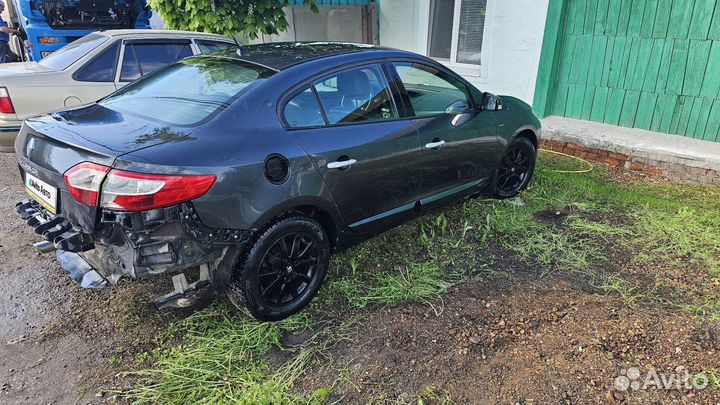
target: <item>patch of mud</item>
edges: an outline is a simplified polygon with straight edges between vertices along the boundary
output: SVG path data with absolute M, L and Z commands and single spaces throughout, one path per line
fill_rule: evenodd
M 566 283 L 540 280 L 522 285 L 475 280 L 460 285 L 443 298 L 444 310 L 438 317 L 427 306 L 416 304 L 401 305 L 367 318 L 350 329 L 355 340 L 335 346 L 328 358 L 334 359 L 331 365 L 309 375 L 301 388 L 308 390 L 335 385 L 334 396 L 346 403 L 367 403 L 382 396 L 390 399 L 422 393 L 427 386 L 447 391 L 457 403 L 606 403 L 608 394 L 634 403 L 667 402 L 687 402 L 712 403 L 716 391 L 645 390 L 626 392 L 612 392 L 614 380 L 623 369 L 634 366 L 646 371 L 653 367 L 659 372 L 673 373 L 680 365 L 695 373 L 720 367 L 715 335 L 708 333 L 706 323 L 678 311 L 650 306 L 630 307 L 620 299 L 581 291 Z M 350 379 L 338 379 L 338 369 Z

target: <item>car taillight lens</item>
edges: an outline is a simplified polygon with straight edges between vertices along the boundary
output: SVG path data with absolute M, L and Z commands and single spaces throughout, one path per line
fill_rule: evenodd
M 142 211 L 174 205 L 197 198 L 207 193 L 216 181 L 215 175 L 190 175 L 184 176 L 148 174 L 123 171 L 113 169 L 109 173 L 102 187 L 100 206 L 106 209 L 121 211 Z
M 3 87 L 0 87 L 0 113 L 7 114 L 14 114 L 15 112 L 14 107 L 10 98 L 7 88 Z
M 91 206 L 97 206 L 99 197 L 100 188 L 103 181 L 110 168 L 105 166 L 86 162 L 75 166 L 66 172 L 64 176 L 65 182 L 72 197 L 78 202 L 84 205 Z

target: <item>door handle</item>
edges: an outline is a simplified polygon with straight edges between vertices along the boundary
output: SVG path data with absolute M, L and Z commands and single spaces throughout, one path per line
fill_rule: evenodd
M 349 160 L 337 161 L 331 162 L 327 164 L 327 168 L 330 169 L 340 169 L 347 168 L 351 166 L 356 163 L 357 163 L 357 159 L 347 159 Z
M 431 142 L 426 144 L 425 147 L 425 148 L 430 149 L 435 149 L 439 148 L 445 144 L 446 142 L 443 140 L 438 140 L 440 141 Z

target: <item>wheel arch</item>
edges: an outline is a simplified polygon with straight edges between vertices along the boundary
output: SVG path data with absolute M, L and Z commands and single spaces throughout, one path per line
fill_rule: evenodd
M 333 247 L 337 244 L 341 237 L 344 222 L 334 206 L 330 203 L 321 199 L 313 198 L 296 198 L 284 202 L 274 207 L 256 221 L 252 229 L 263 229 L 273 222 L 285 217 L 299 214 L 316 220 L 324 229 Z
M 538 136 L 533 128 L 529 126 L 525 126 L 518 129 L 512 137 L 512 139 L 521 138 L 525 138 L 529 140 L 534 146 L 536 150 L 539 148 L 539 141 Z

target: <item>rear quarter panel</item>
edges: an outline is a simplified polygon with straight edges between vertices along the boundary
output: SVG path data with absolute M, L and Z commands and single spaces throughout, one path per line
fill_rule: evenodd
M 290 135 L 280 126 L 274 108 L 257 108 L 268 104 L 238 101 L 238 105 L 234 105 L 209 123 L 197 129 L 191 136 L 134 152 L 120 157 L 115 163 L 115 167 L 126 170 L 173 173 L 214 173 L 217 177 L 217 181 L 208 194 L 192 202 L 203 224 L 211 228 L 234 229 L 260 229 L 274 217 L 290 209 L 304 205 L 320 208 L 332 216 L 337 225 L 341 224 L 334 202 L 311 160 Z M 274 184 L 265 177 L 264 163 L 271 154 L 281 155 L 289 161 L 289 177 L 281 184 Z M 256 116 L 256 121 L 247 119 Z

